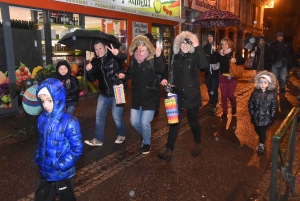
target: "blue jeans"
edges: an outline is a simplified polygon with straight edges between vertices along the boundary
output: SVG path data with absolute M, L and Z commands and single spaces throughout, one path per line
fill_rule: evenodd
M 272 65 L 272 72 L 275 76 L 276 78 L 279 82 L 280 90 L 284 90 L 286 85 L 287 68 L 286 66 L 284 67 L 282 67 L 278 68 L 274 66 L 276 65 Z
M 143 139 L 142 143 L 145 144 L 150 145 L 151 143 L 151 139 L 150 141 L 151 135 L 151 127 L 150 123 L 153 119 L 155 111 L 156 110 L 142 110 L 141 106 L 139 110 L 133 109 L 131 109 L 130 120 L 132 126 L 137 130 L 139 134 L 141 134 Z
M 123 117 L 123 104 L 120 104 L 116 105 L 115 99 L 114 97 L 110 98 L 104 96 L 100 94 L 98 98 L 96 113 L 96 120 L 95 137 L 98 141 L 103 142 L 104 138 L 104 132 L 105 122 L 108 110 L 109 110 L 110 106 L 112 107 L 112 114 L 116 127 L 117 135 L 124 136 L 125 136 L 125 129 Z

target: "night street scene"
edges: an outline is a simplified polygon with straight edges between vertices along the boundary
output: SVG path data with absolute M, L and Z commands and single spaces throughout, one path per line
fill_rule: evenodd
M 169 0 L 125 1 L 87 0 L 83 1 L 53 0 L 42 1 L 0 0 L 0 200 L 7 201 L 103 201 L 271 201 L 300 201 L 300 25 L 299 0 Z

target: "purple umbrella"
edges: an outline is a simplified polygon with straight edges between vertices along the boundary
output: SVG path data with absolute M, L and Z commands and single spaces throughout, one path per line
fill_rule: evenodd
M 211 10 L 199 14 L 195 19 L 194 23 L 193 23 L 195 26 L 199 26 L 208 28 L 213 27 L 225 27 L 230 26 L 239 25 L 241 22 L 238 16 L 237 16 L 231 12 L 227 11 L 217 10 Z
M 195 26 L 199 26 L 207 28 L 214 27 L 215 27 L 215 39 L 216 37 L 216 27 L 226 27 L 230 26 L 239 25 L 241 22 L 238 16 L 237 16 L 231 12 L 227 11 L 218 10 L 214 9 L 215 10 L 210 10 L 199 14 L 195 19 L 194 23 L 192 24 Z

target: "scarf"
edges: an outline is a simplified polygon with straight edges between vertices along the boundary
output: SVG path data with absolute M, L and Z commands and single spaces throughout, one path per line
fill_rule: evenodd
M 230 48 L 226 49 L 228 50 L 221 49 L 219 52 L 220 55 L 223 56 L 230 53 L 231 51 L 232 53 L 232 49 Z
M 258 47 L 260 48 L 260 56 L 257 68 L 257 72 L 265 70 L 264 69 L 264 57 L 265 43 L 264 45 L 260 45 L 259 43 Z
M 185 53 L 180 50 L 179 55 L 181 60 L 183 60 L 189 56 L 189 52 L 187 53 Z
M 141 55 L 139 53 L 137 49 L 134 54 L 134 58 L 136 59 L 139 64 L 143 62 L 147 57 L 148 59 L 149 53 L 148 49 L 146 53 L 147 54 Z

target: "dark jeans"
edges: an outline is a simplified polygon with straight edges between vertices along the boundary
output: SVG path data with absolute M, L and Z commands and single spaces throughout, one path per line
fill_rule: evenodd
M 266 138 L 266 132 L 269 126 L 254 126 L 254 129 L 257 134 L 258 134 L 259 138 L 259 143 L 265 144 Z
M 194 142 L 196 143 L 200 143 L 201 141 L 201 127 L 198 121 L 198 118 L 199 108 L 193 108 L 191 109 L 187 109 L 187 114 L 188 120 L 192 130 L 192 132 L 194 136 Z M 177 124 L 170 124 L 167 143 L 165 147 L 171 149 L 173 152 L 175 142 L 177 138 L 179 131 L 179 123 L 175 123 Z M 180 110 L 179 113 L 179 122 L 180 122 L 182 118 L 183 110 Z
M 216 107 L 218 100 L 218 95 L 219 79 L 219 74 L 215 73 L 212 74 L 208 73 L 206 75 L 206 84 L 208 92 L 210 102 L 214 108 L 215 107 Z
M 76 199 L 74 193 L 74 178 L 69 178 L 64 180 L 52 182 L 49 182 L 40 176 L 38 182 L 38 183 L 35 194 L 34 201 L 54 201 L 57 194 L 59 196 L 59 200 L 62 201 L 76 201 Z

